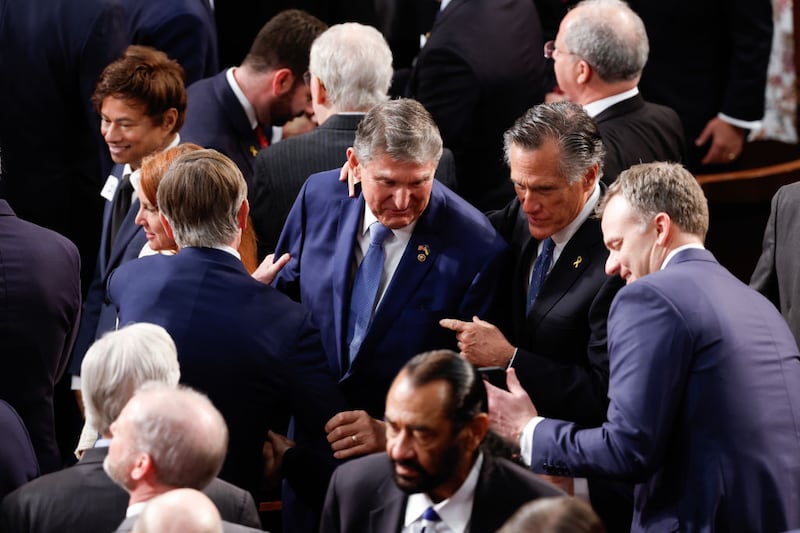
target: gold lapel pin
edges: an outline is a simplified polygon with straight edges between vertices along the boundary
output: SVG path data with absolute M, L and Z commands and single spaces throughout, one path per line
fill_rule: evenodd
M 417 261 L 422 262 L 426 261 L 427 257 L 430 253 L 430 249 L 428 245 L 419 245 L 417 251 L 419 252 L 417 256 Z
M 573 261 L 573 265 L 575 269 L 579 268 L 579 267 L 582 262 L 583 261 L 582 256 L 578 256 L 574 262 Z
M 257 155 L 258 151 L 256 147 L 251 145 L 249 148 L 251 154 L 254 158 Z

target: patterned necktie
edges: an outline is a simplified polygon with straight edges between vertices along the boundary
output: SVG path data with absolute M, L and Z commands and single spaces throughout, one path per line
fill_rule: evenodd
M 553 256 L 553 252 L 555 245 L 553 239 L 548 237 L 543 242 L 542 250 L 535 262 L 529 288 L 526 313 L 529 313 L 538 294 L 543 284 L 552 263 Z
M 268 140 L 262 127 L 259 123 L 254 130 L 258 143 L 260 148 L 266 148 L 269 144 Z
M 112 206 L 111 221 L 111 225 L 108 244 L 110 249 L 113 245 L 114 241 L 123 221 L 127 215 L 132 202 L 132 195 L 134 190 L 133 185 L 130 180 L 130 174 L 125 174 L 118 187 L 117 192 Z
M 437 512 L 432 507 L 428 507 L 424 512 L 422 516 L 422 524 L 421 533 L 433 533 L 437 531 L 437 525 L 441 520 L 441 519 Z
M 383 241 L 392 233 L 390 229 L 378 222 L 370 224 L 370 245 L 355 275 L 351 295 L 347 342 L 349 349 L 349 363 L 351 364 L 358 352 L 369 326 L 375 306 L 383 269 L 384 259 Z

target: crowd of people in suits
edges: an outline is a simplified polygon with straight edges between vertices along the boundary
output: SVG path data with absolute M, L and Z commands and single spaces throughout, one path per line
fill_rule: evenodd
M 730 274 L 703 245 L 709 222 L 707 203 L 693 171 L 735 167 L 747 131 L 760 123 L 771 30 L 769 0 L 707 0 L 676 6 L 621 0 L 387 0 L 349 5 L 291 2 L 254 31 L 248 52 L 231 60 L 222 25 L 231 8 L 208 0 L 87 0 L 78 8 L 63 0 L 0 1 L 0 69 L 17 73 L 0 81 L 0 349 L 10 369 L 0 381 L 0 531 L 256 531 L 263 527 L 291 532 L 638 531 L 785 531 L 800 527 L 800 326 L 795 308 L 800 255 L 793 241 L 800 187 L 788 186 L 777 192 L 750 288 Z M 280 520 L 263 523 L 255 502 L 280 499 Z M 587 479 L 589 505 L 575 496 L 575 477 Z

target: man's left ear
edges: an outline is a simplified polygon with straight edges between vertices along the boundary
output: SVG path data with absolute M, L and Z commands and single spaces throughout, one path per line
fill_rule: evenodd
M 654 223 L 657 236 L 656 239 L 657 244 L 663 246 L 667 243 L 671 233 L 671 219 L 668 214 L 661 212 L 655 216 Z
M 247 199 L 244 199 L 237 215 L 237 219 L 239 227 L 243 230 L 246 229 L 248 223 L 249 207 L 249 203 Z
M 281 96 L 290 92 L 293 88 L 295 84 L 295 78 L 290 68 L 281 68 L 274 71 L 272 82 L 272 87 L 273 93 L 277 96 Z

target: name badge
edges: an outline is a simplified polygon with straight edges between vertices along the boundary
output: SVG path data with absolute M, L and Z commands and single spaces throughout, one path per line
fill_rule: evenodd
M 114 195 L 119 183 L 119 179 L 113 175 L 109 175 L 100 193 L 102 197 L 109 201 L 113 201 Z

